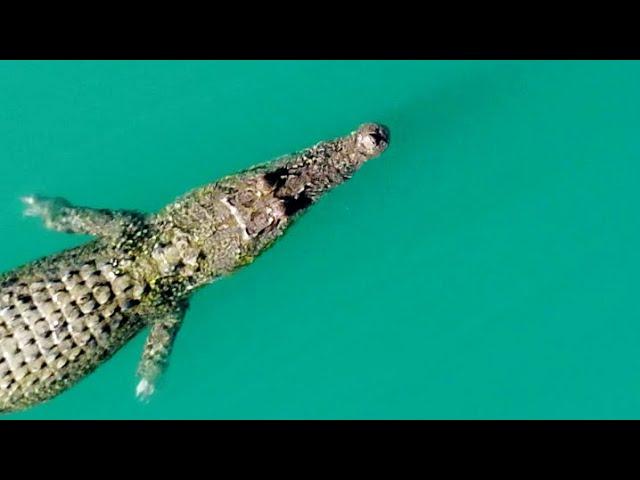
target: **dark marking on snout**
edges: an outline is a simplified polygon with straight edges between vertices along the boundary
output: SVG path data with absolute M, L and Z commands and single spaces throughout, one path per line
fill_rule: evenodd
M 273 188 L 277 190 L 283 186 L 289 173 L 288 169 L 284 167 L 280 167 L 272 171 L 264 174 L 264 180 Z
M 308 207 L 312 203 L 312 199 L 303 192 L 296 197 L 289 196 L 282 199 L 285 209 L 285 215 L 288 217 L 292 217 L 292 216 Z

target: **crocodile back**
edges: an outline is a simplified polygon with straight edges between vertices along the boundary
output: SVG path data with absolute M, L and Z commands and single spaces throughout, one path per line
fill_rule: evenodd
M 114 266 L 114 255 L 95 241 L 86 245 L 28 265 L 0 277 L 0 411 L 18 410 L 52 397 L 78 380 L 112 354 L 143 326 L 143 319 L 135 312 L 146 290 L 145 286 Z

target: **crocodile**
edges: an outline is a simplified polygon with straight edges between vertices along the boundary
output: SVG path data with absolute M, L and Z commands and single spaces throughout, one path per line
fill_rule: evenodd
M 137 371 L 136 396 L 147 401 L 155 391 L 158 380 L 167 367 L 170 354 L 194 291 L 249 264 L 276 241 L 297 218 L 326 193 L 347 180 L 367 161 L 380 155 L 390 144 L 389 128 L 377 123 L 365 123 L 349 134 L 241 171 L 195 189 L 153 214 L 146 214 L 133 210 L 112 210 L 77 206 L 62 198 L 32 195 L 23 198 L 25 215 L 39 217 L 47 228 L 57 231 L 89 235 L 93 238 L 80 246 L 34 261 L 0 276 L 0 412 L 23 410 L 55 397 L 92 372 L 142 329 L 148 329 Z

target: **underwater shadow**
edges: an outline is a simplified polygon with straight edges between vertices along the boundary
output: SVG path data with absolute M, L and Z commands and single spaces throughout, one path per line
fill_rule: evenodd
M 513 93 L 523 89 L 523 75 L 521 65 L 509 63 L 505 65 L 485 67 L 481 69 L 476 68 L 461 72 L 461 76 L 432 89 L 425 95 L 381 113 L 380 118 L 391 128 L 393 147 L 412 150 L 421 150 L 429 139 L 436 139 L 443 141 L 456 136 L 456 127 L 465 116 L 484 111 L 490 113 L 496 111 L 512 97 Z

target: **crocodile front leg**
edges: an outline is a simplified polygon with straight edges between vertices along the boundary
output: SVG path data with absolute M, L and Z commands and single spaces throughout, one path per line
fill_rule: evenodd
M 40 217 L 47 228 L 65 233 L 77 233 L 109 238 L 118 238 L 126 228 L 144 218 L 143 214 L 131 211 L 111 210 L 74 206 L 65 199 L 34 196 L 28 196 L 21 199 L 26 206 L 25 215 L 30 216 Z
M 166 368 L 168 361 L 175 339 L 186 313 L 189 304 L 186 301 L 181 303 L 173 309 L 158 316 L 150 320 L 150 331 L 147 337 L 140 362 L 138 368 L 137 374 L 140 379 L 136 389 L 136 394 L 140 400 L 147 400 L 154 393 L 156 381 L 160 375 Z

